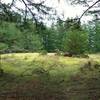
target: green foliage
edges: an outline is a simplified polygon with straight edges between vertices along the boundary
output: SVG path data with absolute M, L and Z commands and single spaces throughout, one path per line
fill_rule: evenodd
M 1 22 L 0 29 L 0 42 L 5 44 L 6 45 L 4 50 L 2 46 L 1 45 L 2 51 L 3 54 L 3 51 L 10 52 L 39 52 L 45 50 L 43 51 L 51 52 L 55 52 L 59 53 L 55 50 L 57 50 L 61 52 L 68 52 L 74 54 L 81 54 L 89 51 L 93 52 L 99 52 L 100 50 L 100 33 L 99 35 L 100 27 L 98 20 L 93 27 L 93 25 L 92 25 L 86 29 L 81 24 L 77 22 L 77 18 L 75 19 L 68 19 L 65 21 L 60 20 L 62 19 L 58 19 L 56 24 L 54 25 L 53 23 L 51 27 L 48 27 L 42 23 L 35 23 L 31 20 L 33 19 L 26 19 L 25 21 L 21 21 L 20 19 L 21 16 L 17 13 L 12 13 L 14 12 L 9 11 L 9 9 L 5 9 L 10 13 L 11 13 L 11 16 L 10 16 L 12 20 L 7 21 L 8 20 L 3 19 Z M 16 20 L 20 20 L 16 24 L 12 18 L 12 16 L 16 17 Z M 6 16 L 6 13 L 5 14 Z
M 0 35 L 1 40 L 0 41 L 7 44 L 10 50 L 13 51 L 13 47 L 14 49 L 16 46 L 17 50 L 19 47 L 21 50 L 21 45 L 20 41 L 22 37 L 20 30 L 17 29 L 14 23 L 9 23 L 6 22 L 2 23 L 2 25 L 0 27 L 1 30 Z
M 0 42 L 7 44 L 10 51 L 11 52 L 20 52 L 29 51 L 33 52 L 41 50 L 43 48 L 42 41 L 39 36 L 40 35 L 35 35 L 37 34 L 33 32 L 26 29 L 23 31 L 22 31 L 15 26 L 17 25 L 13 23 L 3 22 L 0 27 Z
M 4 43 L 2 43 L 0 41 L 0 53 L 4 52 L 8 49 L 8 45 Z
M 85 52 L 86 50 L 87 52 L 88 40 L 88 36 L 87 32 L 86 32 L 82 30 L 72 30 L 68 32 L 66 37 L 64 39 L 64 43 L 66 51 L 67 51 L 73 54 L 80 54 Z
M 56 54 L 54 55 L 63 56 L 64 54 L 64 53 L 58 49 L 55 50 Z
M 40 55 L 47 55 L 47 51 L 46 50 L 42 50 L 41 52 L 40 50 Z
M 100 22 L 98 20 L 95 24 L 95 31 L 94 42 L 95 52 L 100 52 Z
M 24 32 L 23 34 L 23 38 L 22 42 L 23 40 L 23 45 L 24 49 L 25 49 L 32 52 L 40 51 L 43 47 L 41 37 L 40 39 L 39 35 L 37 35 L 31 32 Z
M 100 21 L 96 21 L 94 22 L 90 22 L 87 29 L 89 34 L 89 51 L 92 52 L 100 52 Z M 90 24 L 91 24 L 91 25 L 90 26 Z

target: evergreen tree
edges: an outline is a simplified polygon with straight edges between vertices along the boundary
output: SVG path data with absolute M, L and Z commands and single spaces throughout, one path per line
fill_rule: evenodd
M 96 21 L 95 24 L 95 29 L 94 42 L 95 52 L 100 52 L 100 21 Z

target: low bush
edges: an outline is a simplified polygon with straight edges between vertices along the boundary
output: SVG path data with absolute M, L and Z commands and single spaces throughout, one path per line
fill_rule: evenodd
M 42 50 L 41 52 L 40 50 L 40 55 L 47 55 L 47 51 L 46 50 Z
M 8 47 L 8 45 L 4 43 L 1 43 L 0 41 L 0 53 L 5 53 L 7 51 Z

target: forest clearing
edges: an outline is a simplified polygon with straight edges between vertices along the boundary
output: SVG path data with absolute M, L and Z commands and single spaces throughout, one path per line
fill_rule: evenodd
M 100 76 L 99 78 L 100 72 L 100 54 L 91 54 L 90 53 L 89 58 L 68 57 L 66 57 L 55 55 L 50 54 L 50 53 L 46 55 L 42 55 L 38 53 L 15 53 L 11 54 L 2 54 L 1 57 L 1 64 L 0 68 L 2 68 L 4 73 L 2 74 L 2 78 L 0 75 L 0 100 L 98 100 L 100 99 Z M 92 66 L 91 64 L 88 69 L 88 65 L 86 65 L 88 61 L 91 61 Z M 4 99 L 6 94 L 6 99 Z M 94 66 L 97 65 L 98 63 L 98 66 Z
M 100 100 L 100 0 L 0 0 L 0 100 Z

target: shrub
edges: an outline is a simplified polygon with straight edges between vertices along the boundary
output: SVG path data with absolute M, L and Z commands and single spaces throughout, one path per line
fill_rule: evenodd
M 65 52 L 64 55 L 66 57 L 72 57 L 72 54 L 68 52 Z
M 64 45 L 66 46 L 66 51 L 72 54 L 82 54 L 87 51 L 88 41 L 88 37 L 87 32 L 86 32 L 82 30 L 70 30 L 72 31 L 68 31 L 67 35 L 64 39 L 65 43 L 64 41 Z
M 6 53 L 4 52 L 8 49 L 8 45 L 4 43 L 0 43 L 0 53 Z
M 56 55 L 61 56 L 63 55 L 63 52 L 58 49 L 55 50 L 56 54 Z
M 84 58 L 88 58 L 90 57 L 86 54 L 82 54 L 81 56 L 80 54 L 80 57 Z
M 47 55 L 47 51 L 46 50 L 42 50 L 41 52 L 40 50 L 40 55 Z

